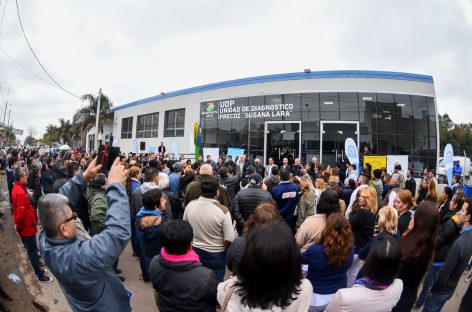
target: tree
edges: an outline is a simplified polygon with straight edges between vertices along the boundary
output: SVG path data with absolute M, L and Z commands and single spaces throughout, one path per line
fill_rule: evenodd
M 36 145 L 37 140 L 31 135 L 28 135 L 25 139 L 24 144 L 27 145 Z
M 96 121 L 96 113 L 98 105 L 98 98 L 91 94 L 87 94 L 82 96 L 82 100 L 88 102 L 88 105 L 84 106 L 76 111 L 73 117 L 73 124 L 77 123 L 81 125 L 81 144 L 85 147 L 85 140 L 87 132 L 95 125 Z M 113 104 L 107 96 L 102 93 L 100 102 L 99 123 L 99 130 L 103 133 L 103 125 L 108 122 L 112 121 L 110 115 Z
M 58 127 L 52 124 L 48 124 L 47 128 L 46 126 L 46 131 L 43 136 L 42 141 L 45 144 L 49 145 L 53 145 L 57 142 L 59 141 L 60 136 Z
M 71 130 L 72 126 L 70 121 L 63 118 L 59 118 L 59 124 L 58 131 L 59 137 L 62 141 L 63 144 L 65 144 L 69 142 L 71 137 Z
M 455 124 L 447 114 L 437 116 L 439 117 L 440 152 L 441 155 L 446 144 L 450 143 L 453 147 L 454 151 L 456 155 L 462 155 L 463 151 L 465 151 L 467 155 L 472 155 L 472 123 Z

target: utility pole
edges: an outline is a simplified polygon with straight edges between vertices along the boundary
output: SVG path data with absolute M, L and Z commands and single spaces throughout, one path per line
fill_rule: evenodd
M 11 109 L 9 109 L 8 121 L 7 126 L 8 127 L 10 127 L 10 123 Z
M 99 91 L 97 103 L 96 119 L 95 132 L 94 148 L 98 151 L 99 147 L 98 148 L 98 143 L 99 125 L 99 118 L 100 110 L 101 98 L 102 90 L 100 87 Z
M 4 111 L 3 121 L 2 125 L 5 126 L 5 121 L 6 113 L 8 105 L 8 101 L 6 101 Z

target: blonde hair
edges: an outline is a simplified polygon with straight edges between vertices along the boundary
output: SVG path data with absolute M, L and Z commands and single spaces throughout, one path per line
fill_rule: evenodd
M 366 201 L 366 203 L 365 207 L 368 208 L 374 215 L 376 212 L 378 207 L 377 194 L 376 189 L 372 187 L 368 187 L 366 188 L 361 190 L 361 196 L 365 197 Z
M 435 179 L 428 179 L 427 183 L 428 189 L 428 190 L 427 194 L 431 195 L 435 201 L 436 203 L 438 200 L 438 194 L 436 188 L 436 184 L 434 180 Z
M 396 235 L 398 227 L 398 213 L 396 209 L 392 207 L 388 206 L 385 206 L 379 210 L 379 214 L 378 225 L 379 230 L 384 230 L 388 232 L 393 235 Z
M 319 178 L 317 178 L 315 182 L 315 188 L 322 190 L 325 190 L 326 186 L 326 184 L 324 180 L 325 179 Z

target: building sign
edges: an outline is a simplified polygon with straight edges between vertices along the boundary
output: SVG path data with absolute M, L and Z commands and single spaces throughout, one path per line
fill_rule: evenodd
M 290 103 L 283 103 L 259 104 L 249 105 L 246 98 L 234 100 L 234 99 L 203 102 L 201 104 L 201 120 L 232 120 L 237 119 L 260 118 L 271 118 L 290 117 L 290 115 L 294 109 L 294 104 Z
M 21 136 L 23 135 L 23 130 L 21 129 L 13 129 L 13 134 Z

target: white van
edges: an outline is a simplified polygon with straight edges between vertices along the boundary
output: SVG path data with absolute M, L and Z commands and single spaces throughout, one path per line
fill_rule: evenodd
M 459 160 L 459 163 L 462 168 L 462 172 L 461 174 L 462 178 L 467 180 L 470 178 L 471 174 L 471 162 L 470 158 L 468 158 L 461 156 L 454 156 L 454 162 Z M 446 183 L 447 181 L 447 172 L 445 167 L 444 158 L 440 156 L 437 171 L 437 175 L 438 183 Z

